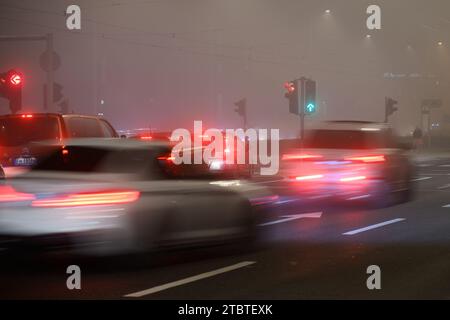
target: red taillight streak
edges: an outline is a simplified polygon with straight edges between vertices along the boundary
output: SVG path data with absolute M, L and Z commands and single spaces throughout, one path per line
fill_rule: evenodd
M 0 202 L 11 202 L 26 201 L 30 201 L 35 199 L 34 195 L 25 193 L 22 193 L 17 191 L 10 186 L 1 186 L 0 189 Z
M 282 160 L 306 160 L 319 159 L 324 157 L 320 155 L 301 154 L 285 154 L 284 156 L 283 154 Z
M 349 182 L 365 180 L 367 178 L 364 176 L 355 176 L 353 177 L 349 177 L 341 178 L 340 181 L 343 182 Z
M 140 139 L 143 140 L 151 140 L 154 138 L 151 136 L 141 136 Z
M 130 203 L 138 200 L 140 193 L 137 191 L 113 191 L 111 192 L 102 192 L 88 193 L 72 194 L 56 198 L 36 200 L 32 202 L 32 206 L 37 207 L 63 207 L 86 206 L 102 205 L 123 204 Z
M 33 118 L 33 115 L 29 114 L 24 114 L 20 116 L 23 118 L 29 118 L 27 119 L 32 118 Z
M 323 175 L 311 175 L 307 176 L 299 176 L 295 178 L 295 180 L 300 181 L 311 180 L 323 178 Z
M 351 161 L 360 161 L 366 163 L 384 162 L 386 160 L 384 155 L 376 155 L 374 156 L 369 156 L 353 157 L 347 158 L 344 160 Z
M 165 161 L 169 161 L 171 162 L 175 160 L 175 157 L 171 156 L 167 157 L 168 156 L 163 156 L 156 158 L 159 160 Z

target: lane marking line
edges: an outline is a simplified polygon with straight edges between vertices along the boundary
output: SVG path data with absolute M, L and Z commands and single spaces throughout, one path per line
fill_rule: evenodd
M 446 205 L 444 205 L 443 208 L 450 208 L 450 204 Z
M 308 213 L 292 215 L 288 216 L 282 216 L 280 217 L 284 219 L 281 219 L 265 223 L 260 224 L 257 226 L 261 227 L 273 225 L 286 222 L 304 218 L 320 218 L 322 214 L 322 212 L 311 212 L 313 213 Z
M 446 189 L 450 187 L 450 184 L 446 184 L 446 185 L 441 186 L 437 188 L 437 189 L 441 190 Z
M 353 235 L 367 231 L 378 228 L 388 225 L 407 220 L 404 218 L 399 218 L 395 219 L 372 225 L 362 228 L 346 232 L 341 235 Z
M 411 179 L 412 182 L 416 181 L 420 181 L 432 179 L 432 177 L 421 177 L 419 178 Z
M 172 288 L 190 283 L 221 274 L 239 269 L 256 263 L 256 261 L 245 261 L 239 263 L 222 268 L 214 270 L 193 276 L 176 281 L 161 285 L 157 286 L 144 290 L 128 294 L 123 297 L 137 298 L 152 294 Z

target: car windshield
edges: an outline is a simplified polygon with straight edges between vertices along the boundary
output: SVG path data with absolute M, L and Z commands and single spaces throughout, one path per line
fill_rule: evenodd
M 385 132 L 377 131 L 344 130 L 313 130 L 308 136 L 306 140 L 305 147 L 309 148 L 338 149 L 363 149 L 384 148 L 388 147 L 387 136 Z
M 12 147 L 24 145 L 31 142 L 47 140 L 55 140 L 60 139 L 61 136 L 57 118 L 52 116 L 40 116 L 26 117 L 18 116 L 16 117 L 8 117 L 0 118 L 0 146 Z

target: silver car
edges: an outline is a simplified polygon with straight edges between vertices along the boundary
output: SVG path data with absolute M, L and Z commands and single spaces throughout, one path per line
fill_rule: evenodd
M 285 150 L 282 156 L 280 172 L 289 191 L 316 199 L 320 198 L 333 197 L 345 200 L 367 200 L 374 205 L 382 207 L 400 201 L 407 201 L 412 197 L 413 185 L 411 181 L 415 174 L 415 169 L 407 153 L 408 146 L 399 144 L 389 125 L 381 123 L 358 121 L 330 121 L 317 125 L 307 132 L 304 142 Z
M 258 220 L 258 210 L 276 200 L 265 188 L 234 180 L 215 181 L 207 180 L 181 180 L 165 168 L 170 147 L 164 143 L 156 143 L 119 139 L 85 139 L 71 141 L 35 166 L 31 171 L 0 183 L 0 246 L 29 244 L 45 248 L 68 247 L 80 253 L 103 255 L 144 251 L 171 246 L 208 244 L 252 237 Z

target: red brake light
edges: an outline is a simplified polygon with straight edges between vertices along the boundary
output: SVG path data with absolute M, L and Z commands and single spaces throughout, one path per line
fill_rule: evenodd
M 124 204 L 133 202 L 139 199 L 140 193 L 137 191 L 106 191 L 104 192 L 97 192 L 85 193 L 71 194 L 55 198 L 45 199 L 36 200 L 32 202 L 32 206 L 37 207 L 64 207 L 87 206 L 107 205 L 120 204 Z
M 171 156 L 161 156 L 157 158 L 157 160 L 166 161 L 167 161 L 171 162 L 175 160 L 175 157 Z
M 0 186 L 0 202 L 11 202 L 26 201 L 30 201 L 35 199 L 34 195 L 30 194 L 24 193 L 19 192 L 10 186 Z
M 323 175 L 322 175 L 318 174 L 320 175 L 316 175 L 300 176 L 299 176 L 294 179 L 298 181 L 313 180 L 323 178 Z
M 151 140 L 154 138 L 151 136 L 141 136 L 140 139 L 143 140 Z
M 355 157 L 351 157 L 344 160 L 351 161 L 360 161 L 366 163 L 371 163 L 382 162 L 386 161 L 385 156 L 383 155 L 377 155 L 373 156 L 367 156 Z
M 282 160 L 311 160 L 323 158 L 323 156 L 321 155 L 302 154 L 301 154 L 285 154 L 284 156 L 283 154 Z
M 340 181 L 343 182 L 349 182 L 365 180 L 367 178 L 364 176 L 355 176 L 353 177 L 349 177 L 341 178 Z
M 27 119 L 32 118 L 33 118 L 33 115 L 31 114 L 22 114 L 21 117 L 24 118 L 29 118 Z

